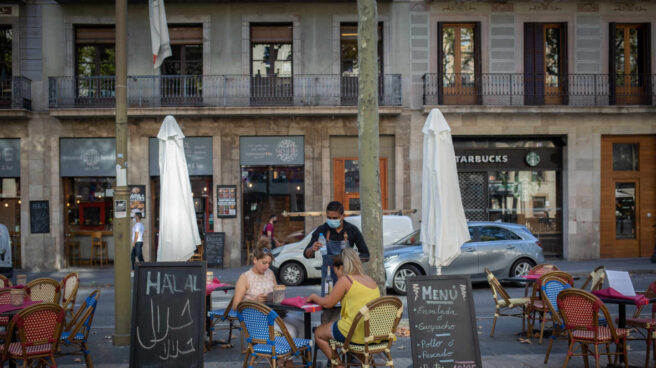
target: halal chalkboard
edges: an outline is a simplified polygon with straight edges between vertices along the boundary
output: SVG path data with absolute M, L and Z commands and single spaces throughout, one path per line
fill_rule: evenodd
M 49 203 L 46 199 L 45 201 L 30 201 L 30 229 L 31 233 L 50 233 L 49 214 Z
M 130 353 L 130 367 L 203 367 L 205 310 L 206 268 L 205 262 L 159 262 L 157 263 L 137 263 L 134 275 Z
M 411 277 L 406 280 L 408 311 L 412 349 L 413 367 L 418 368 L 481 368 L 481 357 L 475 319 L 475 314 L 470 277 L 465 275 L 458 276 L 423 276 Z
M 204 253 L 204 257 L 208 264 L 213 265 L 222 265 L 223 263 L 224 248 L 225 242 L 225 232 L 205 232 Z

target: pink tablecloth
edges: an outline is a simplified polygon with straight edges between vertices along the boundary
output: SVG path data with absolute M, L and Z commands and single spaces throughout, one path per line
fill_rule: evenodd
M 614 289 L 609 287 L 609 288 L 592 291 L 592 293 L 602 299 L 605 298 L 624 299 L 633 301 L 635 305 L 639 306 L 644 305 L 648 305 L 649 301 L 644 295 L 628 296 L 622 294 Z
M 24 303 L 23 304 L 18 306 L 14 306 L 10 304 L 0 305 L 0 314 L 6 313 L 9 312 L 16 310 L 21 310 L 30 306 L 40 303 L 40 301 L 33 301 L 26 299 Z
M 225 287 L 231 287 L 234 285 L 217 282 L 219 281 L 215 279 L 212 283 L 207 283 L 206 286 L 206 295 L 209 295 L 218 288 Z M 225 294 L 229 290 L 224 290 Z
M 280 304 L 285 305 L 292 306 L 304 309 L 307 312 L 314 312 L 321 311 L 322 307 L 317 304 L 307 303 L 305 297 L 297 296 L 299 297 L 288 298 L 283 300 Z
M 542 275 L 533 274 L 529 274 L 522 277 L 526 279 L 529 280 L 538 280 Z

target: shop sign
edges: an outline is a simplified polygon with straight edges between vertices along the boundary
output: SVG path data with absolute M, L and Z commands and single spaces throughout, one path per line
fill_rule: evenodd
M 0 139 L 0 177 L 20 177 L 20 139 Z
M 183 141 L 186 161 L 189 175 L 194 176 L 210 176 L 213 174 L 212 159 L 212 137 L 185 137 Z M 159 142 L 157 138 L 149 138 L 149 176 L 159 176 Z
M 114 138 L 60 138 L 60 176 L 65 177 L 116 177 L 116 146 Z
M 559 148 L 532 148 L 528 149 L 520 148 L 509 148 L 507 149 L 455 149 L 455 156 L 456 162 L 459 171 L 517 170 L 558 170 L 562 169 L 562 155 Z
M 304 165 L 304 136 L 258 136 L 256 137 L 240 137 L 240 164 L 244 166 L 269 166 Z

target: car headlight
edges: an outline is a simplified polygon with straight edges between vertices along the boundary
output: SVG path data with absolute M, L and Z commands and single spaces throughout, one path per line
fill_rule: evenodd
M 396 258 L 398 258 L 398 255 L 390 255 L 392 256 L 387 256 L 383 258 L 384 263 L 387 263 Z
M 271 255 L 272 254 L 274 258 L 278 256 L 282 252 L 282 248 L 278 247 L 280 248 L 275 248 L 271 251 Z

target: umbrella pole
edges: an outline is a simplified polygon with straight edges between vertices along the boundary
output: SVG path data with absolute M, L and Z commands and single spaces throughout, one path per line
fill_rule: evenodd
M 442 268 L 441 266 L 437 266 L 437 273 L 435 273 L 439 276 L 442 275 Z

